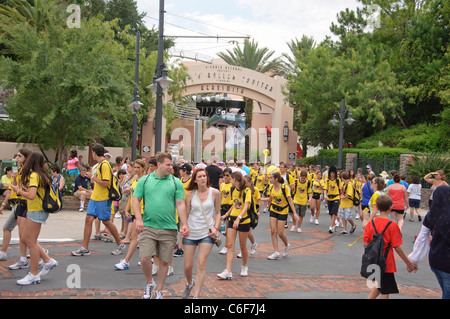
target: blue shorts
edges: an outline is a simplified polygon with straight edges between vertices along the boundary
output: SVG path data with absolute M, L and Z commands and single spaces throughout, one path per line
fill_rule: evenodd
M 49 213 L 45 211 L 28 211 L 27 218 L 33 221 L 34 222 L 42 224 L 45 224 L 46 220 L 48 219 Z
M 87 215 L 91 215 L 98 219 L 103 221 L 110 220 L 111 216 L 111 210 L 112 200 L 98 201 L 93 200 L 91 199 L 88 204 L 87 213 Z
M 213 245 L 214 243 L 213 239 L 209 236 L 208 236 L 198 240 L 193 240 L 185 238 L 182 239 L 182 244 L 185 245 L 191 245 L 198 246 L 198 244 L 202 244 L 205 243 Z

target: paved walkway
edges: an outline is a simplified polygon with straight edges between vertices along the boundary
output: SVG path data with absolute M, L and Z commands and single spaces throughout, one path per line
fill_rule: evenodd
M 288 239 L 292 247 L 289 256 L 277 261 L 266 260 L 273 251 L 269 228 L 269 214 L 263 214 L 259 225 L 253 232 L 259 244 L 256 255 L 248 260 L 249 277 L 239 277 L 241 262 L 237 257 L 233 264 L 233 280 L 219 281 L 215 275 L 225 269 L 225 256 L 219 254 L 219 249 L 215 246 L 208 262 L 206 279 L 201 297 L 208 299 L 224 298 L 243 299 L 365 299 L 370 291 L 364 279 L 358 274 L 363 247 L 362 240 L 349 247 L 362 233 L 361 222 L 356 220 L 358 227 L 354 234 L 342 235 L 338 232 L 331 234 L 327 232 L 330 219 L 323 205 L 318 225 L 310 224 L 308 214 L 304 221 L 301 234 L 286 230 Z M 22 287 L 16 284 L 17 280 L 25 276 L 28 269 L 10 271 L 8 266 L 15 263 L 19 254 L 17 240 L 17 228 L 13 233 L 13 240 L 8 250 L 8 261 L 0 261 L 0 298 L 40 298 L 107 299 L 141 298 L 145 281 L 141 269 L 137 266 L 138 252 L 132 257 L 130 270 L 124 271 L 116 271 L 113 266 L 125 255 L 117 256 L 110 255 L 116 244 L 92 240 L 90 246 L 91 256 L 73 257 L 69 253 L 80 246 L 83 232 L 85 214 L 74 211 L 64 211 L 50 216 L 41 233 L 41 244 L 50 251 L 50 256 L 58 260 L 59 266 L 42 279 L 40 284 Z M 433 299 L 441 299 L 441 292 L 439 286 L 426 260 L 419 265 L 419 270 L 416 274 L 407 272 L 404 263 L 396 255 L 397 267 L 396 279 L 401 293 L 391 296 L 392 299 L 408 299 L 412 298 Z M 167 278 L 164 297 L 168 299 L 180 299 L 185 283 L 183 271 L 183 257 L 173 258 L 174 275 Z M 414 235 L 420 231 L 421 223 L 417 222 L 411 223 L 406 220 L 403 230 L 403 249 L 407 254 L 412 251 Z M 4 223 L 10 211 L 6 211 L 0 217 L 0 225 Z M 115 224 L 120 227 L 120 220 L 116 219 Z

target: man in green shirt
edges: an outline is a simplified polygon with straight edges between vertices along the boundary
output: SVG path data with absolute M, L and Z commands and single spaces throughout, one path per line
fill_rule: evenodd
M 149 300 L 152 296 L 152 292 L 155 287 L 152 277 L 152 264 L 151 259 L 154 255 L 159 258 L 158 279 L 158 285 L 154 295 L 156 299 L 162 298 L 162 291 L 168 271 L 168 267 L 170 262 L 177 239 L 178 228 L 177 221 L 179 217 L 181 234 L 186 237 L 190 234 L 187 226 L 186 211 L 184 196 L 184 189 L 180 180 L 172 176 L 173 168 L 173 163 L 171 155 L 166 153 L 160 153 L 157 159 L 158 167 L 152 174 L 145 176 L 139 180 L 133 195 L 133 207 L 136 219 L 136 229 L 138 234 L 139 252 L 141 263 L 141 267 L 147 280 L 143 298 Z M 143 214 L 141 213 L 140 202 L 142 198 L 144 202 L 144 210 Z

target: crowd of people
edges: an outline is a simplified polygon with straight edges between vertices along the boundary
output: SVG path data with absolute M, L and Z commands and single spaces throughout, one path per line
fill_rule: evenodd
M 78 257 L 90 255 L 89 244 L 95 223 L 94 240 L 113 240 L 117 246 L 111 253 L 115 255 L 127 255 L 112 267 L 123 272 L 130 268 L 130 259 L 138 250 L 141 269 L 146 279 L 143 298 L 161 299 L 166 277 L 173 274 L 172 259 L 183 255 L 186 283 L 182 298 L 199 298 L 205 278 L 208 258 L 214 245 L 220 245 L 221 235 L 225 242 L 219 253 L 226 255 L 226 268 L 217 275 L 218 280 L 233 279 L 232 266 L 236 252 L 236 239 L 239 238 L 239 257 L 242 263 L 240 276 L 249 276 L 248 259 L 256 253 L 258 245 L 253 234 L 258 229 L 251 226 L 251 210 L 259 216 L 268 213 L 273 253 L 266 257 L 269 261 L 289 256 L 290 246 L 285 231 L 289 226 L 291 232 L 301 233 L 303 223 L 309 210 L 310 224 L 319 225 L 322 202 L 330 218 L 328 231 L 331 235 L 341 228 L 341 235 L 355 232 L 360 219 L 365 245 L 373 238 L 374 228 L 384 227 L 386 219 L 394 221 L 396 226 L 390 226 L 388 238 L 407 265 L 408 271 L 416 271 L 418 262 L 423 258 L 426 246 L 417 246 L 409 258 L 401 249 L 401 232 L 408 209 L 412 223 L 416 213 L 419 221 L 424 217 L 420 213 L 421 190 L 420 177 L 413 176 L 409 185 L 395 170 L 391 172 L 392 178 L 388 179 L 384 172 L 377 177 L 369 164 L 364 172 L 360 169 L 347 171 L 334 167 L 324 167 L 281 163 L 277 166 L 262 165 L 258 162 L 249 166 L 243 161 L 220 162 L 216 157 L 198 164 L 183 162 L 174 163 L 169 153 L 159 153 L 152 159 L 139 158 L 132 162 L 119 156 L 113 164 L 110 155 L 101 144 L 92 147 L 92 155 L 96 164 L 89 168 L 81 164 L 75 151 L 71 152 L 65 168 L 68 174 L 76 174 L 74 196 L 80 200 L 80 212 L 85 211 L 85 203 L 88 198 L 82 246 L 70 253 Z M 43 193 L 47 185 L 55 185 L 63 194 L 66 190 L 65 182 L 57 166 L 51 168 L 51 174 L 47 172 L 42 154 L 23 148 L 16 155 L 20 170 L 13 173 L 9 167 L 2 182 L 5 200 L 1 203 L 0 214 L 6 206 L 12 205 L 12 212 L 3 227 L 3 244 L 0 254 L 0 260 L 5 260 L 12 229 L 18 225 L 20 241 L 20 258 L 10 269 L 28 268 L 27 249 L 30 253 L 30 270 L 26 277 L 17 281 L 19 285 L 35 284 L 58 264 L 37 242 L 42 223 L 49 217 L 42 207 Z M 438 220 L 439 209 L 448 214 L 448 187 L 443 170 L 425 175 L 424 180 L 431 184 L 430 211 L 434 211 L 433 219 L 424 223 L 420 238 L 422 244 Z M 380 289 L 372 291 L 369 297 L 386 296 L 397 291 L 394 277 L 395 263 L 392 253 L 388 260 L 389 276 L 382 277 Z M 448 290 L 448 265 L 439 257 L 435 257 L 437 267 L 435 272 L 440 284 Z M 113 176 L 117 178 L 123 194 L 119 201 L 110 200 L 109 186 Z M 123 219 L 120 231 L 114 224 L 115 213 Z M 447 191 L 447 204 L 443 203 L 441 194 L 442 190 Z M 282 242 L 284 248 L 280 253 L 278 239 Z M 152 280 L 157 273 L 157 284 Z M 195 263 L 196 275 L 192 274 Z M 101 232 L 101 222 L 105 228 Z M 247 249 L 247 240 L 251 246 Z

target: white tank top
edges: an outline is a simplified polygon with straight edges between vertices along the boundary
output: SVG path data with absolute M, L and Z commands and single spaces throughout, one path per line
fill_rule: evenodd
M 208 226 L 203 215 L 198 196 L 196 194 L 197 191 L 193 191 L 193 196 L 191 202 L 191 207 L 188 218 L 187 223 L 190 231 L 190 235 L 186 238 L 193 240 L 198 240 L 207 237 L 209 231 Z M 208 197 L 206 201 L 202 202 L 203 208 L 209 222 L 210 227 L 214 227 L 215 223 L 214 219 L 215 213 L 215 207 L 213 198 L 212 193 L 214 188 L 210 187 Z

